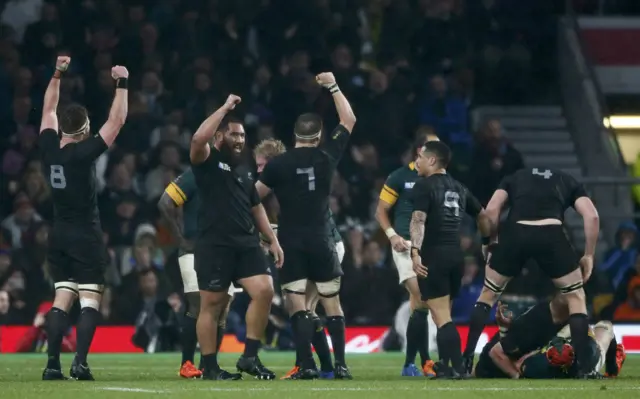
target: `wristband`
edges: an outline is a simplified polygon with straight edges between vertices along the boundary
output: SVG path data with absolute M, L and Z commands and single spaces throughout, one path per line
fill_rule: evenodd
M 482 242 L 482 245 L 486 245 L 485 246 L 490 244 L 490 237 L 483 237 L 481 238 Z
M 394 236 L 398 234 L 396 232 L 392 227 L 385 229 L 385 233 L 386 235 L 389 239 Z
M 419 248 L 415 247 L 411 247 L 411 257 L 415 256 L 413 255 L 421 256 L 421 252 Z
M 340 91 L 340 89 L 337 83 L 335 83 L 330 86 L 326 88 L 333 94 Z
M 54 72 L 54 73 L 52 77 L 54 79 L 60 79 L 62 74 L 62 71 L 58 69 L 57 68 Z
M 116 88 L 119 89 L 128 89 L 128 78 L 118 78 L 116 81 Z

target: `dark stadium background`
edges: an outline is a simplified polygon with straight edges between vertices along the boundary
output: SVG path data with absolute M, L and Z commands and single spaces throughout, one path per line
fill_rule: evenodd
M 119 330 L 121 345 L 129 345 L 133 327 L 143 313 L 158 319 L 169 348 L 182 305 L 174 242 L 155 207 L 164 187 L 188 165 L 188 141 L 200 122 L 232 92 L 243 97 L 237 112 L 245 120 L 249 147 L 270 136 L 291 144 L 293 121 L 299 113 L 314 111 L 322 115 L 328 130 L 338 123 L 331 98 L 315 84 L 314 74 L 331 70 L 354 108 L 358 120 L 350 146 L 335 175 L 331 206 L 347 248 L 342 299 L 351 338 L 366 335 L 369 344 L 352 344 L 359 350 L 384 340 L 390 349 L 399 347 L 393 338 L 395 314 L 406 298 L 391 261 L 388 243 L 373 217 L 377 197 L 386 176 L 396 168 L 411 161 L 410 146 L 417 136 L 435 133 L 455 150 L 451 174 L 468 185 L 485 205 L 501 178 L 524 166 L 539 162 L 573 171 L 587 183 L 604 218 L 597 270 L 588 288 L 592 319 L 619 317 L 640 323 L 640 264 L 630 175 L 640 172 L 640 166 L 627 170 L 637 156 L 618 144 L 616 125 L 602 122 L 612 112 L 630 115 L 638 113 L 637 90 L 611 91 L 599 79 L 596 62 L 603 62 L 584 40 L 570 41 L 566 33 L 579 31 L 573 13 L 635 14 L 640 10 L 635 1 L 484 0 L 64 0 L 13 0 L 0 2 L 0 166 L 0 349 L 9 352 L 30 327 L 8 328 L 38 324 L 54 292 L 46 264 L 47 237 L 53 208 L 35 145 L 44 90 L 53 72 L 56 54 L 71 55 L 71 68 L 62 81 L 61 106 L 76 101 L 88 106 L 94 132 L 105 121 L 114 90 L 109 70 L 114 63 L 127 66 L 131 74 L 128 120 L 116 146 L 98 160 L 99 200 L 104 236 L 111 256 L 101 323 L 120 330 L 103 329 L 97 333 L 97 345 L 109 345 Z M 463 326 L 483 283 L 479 239 L 470 222 L 460 239 L 467 256 L 462 293 L 454 303 L 454 319 Z M 550 294 L 552 288 L 535 265 L 529 265 L 509 287 L 505 299 L 517 310 Z M 276 302 L 268 336 L 275 348 L 287 348 L 287 323 Z M 229 320 L 229 331 L 242 341 L 245 298 L 237 298 Z M 567 221 L 567 231 L 579 249 L 583 245 L 579 227 Z M 595 101 L 574 79 L 576 75 L 594 85 Z M 575 49 L 586 65 L 580 71 L 570 51 Z M 630 56 L 622 64 L 640 67 L 640 57 Z M 635 139 L 633 128 L 624 132 L 625 144 Z M 608 42 L 629 55 L 623 42 Z M 592 43 L 607 29 L 589 33 Z M 37 349 L 37 325 L 33 343 L 27 350 Z

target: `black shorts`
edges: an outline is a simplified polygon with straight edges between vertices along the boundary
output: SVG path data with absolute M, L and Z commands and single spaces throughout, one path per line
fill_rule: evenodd
M 68 282 L 79 284 L 92 284 L 101 285 L 105 283 L 104 276 L 108 260 L 107 251 L 103 241 L 102 232 L 99 228 L 80 229 L 69 226 L 54 226 L 49 237 L 49 247 L 47 259 L 51 276 L 55 283 Z
M 464 256 L 458 247 L 448 248 L 441 248 L 422 251 L 422 264 L 428 268 L 428 274 L 426 278 L 418 278 L 418 283 L 421 294 L 422 300 L 428 300 L 443 297 L 449 295 L 452 299 L 458 295 L 461 285 L 461 281 L 464 265 Z
M 516 360 L 528 353 L 546 346 L 563 326 L 554 324 L 550 308 L 549 302 L 541 302 L 528 310 L 513 321 L 507 333 L 500 341 L 503 349 L 506 355 L 513 360 Z
M 253 247 L 240 247 L 220 246 L 212 245 L 207 239 L 197 240 L 194 254 L 195 258 L 195 268 L 198 280 L 198 285 L 200 290 L 216 292 L 226 292 L 232 283 L 236 283 L 242 279 L 259 275 L 268 275 L 270 274 L 265 255 L 259 246 Z
M 529 259 L 533 259 L 544 273 L 553 279 L 562 277 L 576 270 L 579 266 L 579 258 L 565 234 L 561 225 L 532 226 L 515 223 L 510 223 L 504 227 L 499 236 L 499 244 L 492 254 L 489 264 L 491 268 L 500 274 L 507 277 L 514 277 L 520 274 L 522 268 Z
M 343 275 L 343 273 L 333 239 L 329 237 L 289 237 L 281 232 L 279 234 L 279 240 L 284 253 L 284 262 L 283 267 L 279 271 L 280 283 L 285 284 L 301 280 L 309 280 L 315 282 L 327 282 Z

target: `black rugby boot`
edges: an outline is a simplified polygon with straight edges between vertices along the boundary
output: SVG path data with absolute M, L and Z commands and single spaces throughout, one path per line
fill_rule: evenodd
M 334 378 L 337 379 L 348 380 L 352 380 L 353 376 L 351 375 L 350 371 L 346 365 L 338 364 L 337 364 L 334 369 Z
M 79 364 L 75 358 L 72 363 L 70 371 L 70 375 L 71 379 L 82 381 L 93 381 L 95 380 L 90 369 L 88 365 Z
M 65 377 L 60 369 L 55 369 L 45 368 L 42 375 L 42 380 L 46 381 L 59 380 L 66 380 L 66 377 Z
M 243 372 L 253 376 L 257 379 L 262 380 L 272 380 L 276 377 L 275 373 L 265 367 L 261 362 L 258 356 L 253 357 L 249 357 L 241 356 L 237 362 L 236 367 L 239 372 Z
M 243 376 L 239 373 L 231 373 L 225 370 L 218 369 L 216 370 L 205 370 L 202 376 L 202 380 L 241 380 Z
M 315 368 L 311 368 L 303 369 L 301 368 L 289 378 L 292 380 L 314 380 L 319 378 L 319 373 L 317 369 Z

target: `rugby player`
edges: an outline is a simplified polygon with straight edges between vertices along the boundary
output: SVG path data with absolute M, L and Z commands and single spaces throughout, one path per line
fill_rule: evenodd
M 344 317 L 341 307 L 335 308 L 336 301 L 321 297 L 318 293 L 315 283 L 308 280 L 306 290 L 306 308 L 312 315 L 315 328 L 312 340 L 312 344 L 319 358 L 321 366 L 319 373 L 320 379 L 331 379 L 335 378 L 334 368 L 329 347 L 326 338 L 324 325 L 316 313 L 316 308 L 319 301 L 323 303 L 328 320 L 329 332 L 337 359 L 344 359 L 345 343 L 344 335 L 340 327 L 340 319 Z M 286 151 L 284 144 L 279 140 L 267 139 L 260 142 L 254 151 L 258 173 L 262 172 L 268 161 Z M 345 250 L 344 243 L 335 223 L 330 209 L 328 209 L 328 225 L 330 229 L 328 233 L 333 239 L 336 244 L 335 248 L 340 264 L 344 258 Z M 300 360 L 296 359 L 294 367 L 280 379 L 289 379 L 299 371 Z M 268 196 L 263 202 L 272 197 Z M 339 328 L 330 328 L 335 325 Z M 270 218 L 273 223 L 275 218 Z
M 192 169 L 189 168 L 166 187 L 158 203 L 158 207 L 174 236 L 179 243 L 179 263 L 186 303 L 185 312 L 181 321 L 181 334 L 182 360 L 179 375 L 184 378 L 198 378 L 202 376 L 202 367 L 196 368 L 194 364 L 194 355 L 197 344 L 196 324 L 200 307 L 200 294 L 198 288 L 198 282 L 194 264 L 194 240 L 197 234 L 197 227 L 198 209 L 200 202 L 194 175 Z M 224 335 L 228 310 L 236 288 L 231 284 L 228 291 L 228 302 L 223 313 L 219 318 L 217 330 L 217 351 L 219 351 Z
M 220 368 L 217 358 L 217 330 L 228 301 L 228 291 L 232 283 L 238 283 L 252 299 L 246 312 L 247 334 L 244 351 L 236 365 L 237 370 L 251 375 L 259 379 L 275 379 L 275 373 L 263 366 L 258 356 L 261 340 L 268 322 L 274 290 L 266 259 L 260 246 L 258 231 L 269 239 L 271 250 L 275 258 L 277 267 L 281 267 L 284 257 L 278 239 L 273 231 L 254 185 L 254 170 L 243 159 L 245 136 L 244 127 L 239 120 L 232 118 L 229 114 L 241 100 L 238 96 L 231 94 L 223 105 L 202 123 L 192 138 L 190 156 L 200 202 L 198 210 L 198 232 L 194 249 L 195 266 L 200 292 L 200 310 L 196 327 L 204 365 L 203 378 L 217 380 L 240 379 L 242 374 L 232 374 Z
M 488 218 L 478 201 L 469 190 L 446 173 L 446 169 L 450 161 L 451 153 L 447 145 L 438 141 L 430 141 L 424 144 L 416 162 L 418 174 L 426 177 L 420 179 L 415 183 L 411 197 L 413 211 L 410 223 L 411 255 L 413 270 L 418 277 L 418 284 L 422 299 L 430 310 L 437 328 L 437 339 L 440 361 L 434 367 L 437 378 L 460 378 L 463 372 L 460 348 L 460 337 L 451 317 L 451 301 L 459 292 L 464 262 L 464 256 L 460 247 L 460 227 L 464 211 L 475 218 L 482 236 L 488 238 L 491 232 Z
M 97 135 L 90 135 L 90 122 L 86 109 L 79 105 L 71 105 L 60 111 L 59 121 L 57 114 L 60 80 L 71 61 L 70 57 L 57 57 L 55 72 L 45 92 L 38 145 L 40 150 L 46 177 L 50 185 L 54 206 L 54 219 L 49 241 L 48 261 L 56 292 L 52 309 L 47 313 L 48 360 L 42 376 L 43 380 L 64 380 L 60 362 L 60 348 L 62 340 L 69 327 L 68 313 L 78 296 L 81 310 L 77 326 L 77 351 L 70 370 L 71 378 L 81 380 L 94 380 L 87 362 L 87 356 L 99 318 L 99 309 L 104 283 L 104 274 L 107 263 L 107 254 L 103 239 L 97 204 L 95 166 L 95 160 L 112 145 L 125 122 L 127 114 L 127 93 L 128 71 L 124 66 L 114 66 L 111 71 L 116 84 L 115 97 L 107 120 Z M 58 129 L 62 135 L 58 139 Z
M 412 263 L 409 250 L 411 246 L 409 228 L 413 208 L 409 198 L 415 183 L 419 179 L 415 159 L 411 163 L 396 170 L 389 175 L 380 193 L 375 216 L 391 243 L 394 263 L 398 271 L 399 281 L 405 288 L 409 294 L 412 311 L 406 333 L 406 339 L 407 345 L 405 361 L 401 376 L 422 376 L 415 364 L 416 354 L 420 352 L 422 371 L 425 376 L 432 377 L 436 375 L 433 369 L 434 362 L 430 359 L 428 343 L 428 308 L 421 298 L 416 275 L 413 271 Z M 439 141 L 437 136 L 430 134 L 425 137 L 418 137 L 412 149 L 416 158 L 421 151 L 425 141 Z M 393 210 L 393 227 L 390 221 L 389 213 Z
M 569 175 L 559 170 L 533 168 L 520 170 L 502 181 L 487 206 L 487 211 L 493 227 L 497 226 L 503 206 L 509 201 L 511 209 L 501 234 L 501 241 L 493 253 L 486 267 L 484 286 L 471 315 L 467 346 L 465 350 L 465 369 L 470 373 L 473 363 L 474 351 L 491 309 L 509 281 L 519 274 L 525 262 L 530 259 L 535 260 L 541 269 L 551 278 L 569 309 L 571 315 L 569 321 L 575 349 L 580 377 L 588 378 L 591 372 L 586 365 L 580 366 L 581 358 L 588 358 L 588 323 L 583 285 L 590 277 L 593 267 L 593 258 L 599 230 L 599 220 L 597 211 L 582 185 Z M 579 261 L 562 227 L 565 210 L 571 206 L 583 217 L 586 241 L 584 255 Z M 497 233 L 494 229 L 492 235 L 494 240 Z
M 321 117 L 314 114 L 304 114 L 298 117 L 294 127 L 295 148 L 269 161 L 255 186 L 262 199 L 273 191 L 280 205 L 278 233 L 287 257 L 280 274 L 282 285 L 292 322 L 296 344 L 296 352 L 300 365 L 299 371 L 292 375 L 291 379 L 311 379 L 319 377 L 312 361 L 311 344 L 315 329 L 312 313 L 308 310 L 306 301 L 307 281 L 315 282 L 319 296 L 327 299 L 323 303 L 328 313 L 336 316 L 328 320 L 329 333 L 344 342 L 345 325 L 339 301 L 340 280 L 343 273 L 335 248 L 336 243 L 328 234 L 329 222 L 327 215 L 332 177 L 348 141 L 356 120 L 350 105 L 340 90 L 332 73 L 321 73 L 316 78 L 317 82 L 332 93 L 340 122 L 321 147 L 319 147 L 323 129 Z M 335 378 L 351 378 L 340 348 L 345 344 L 341 342 L 335 349 L 336 361 L 334 372 Z

